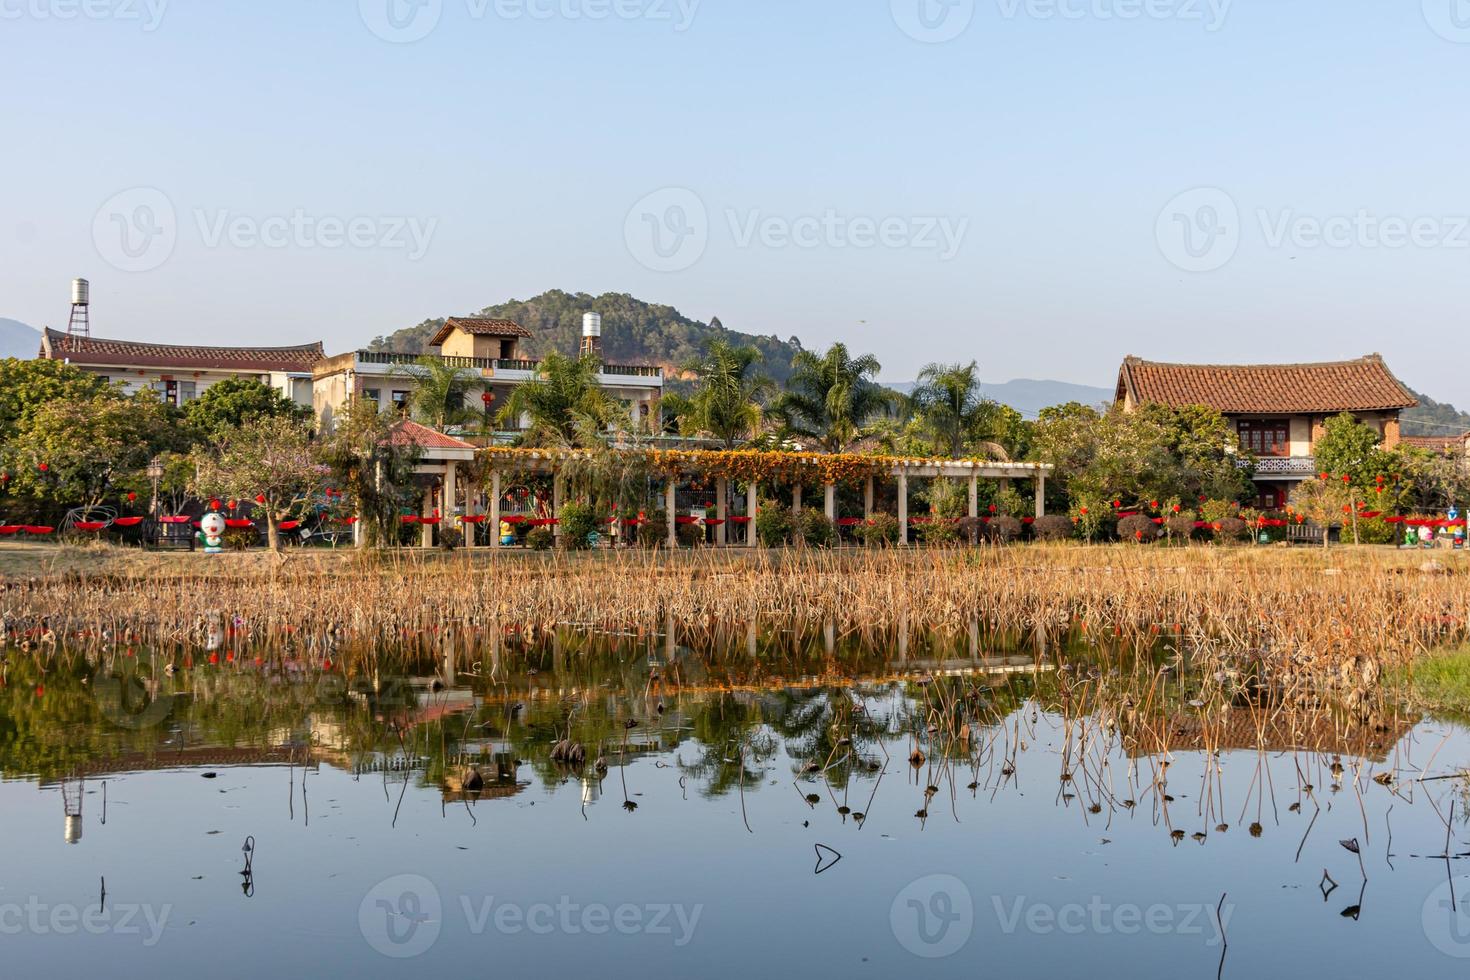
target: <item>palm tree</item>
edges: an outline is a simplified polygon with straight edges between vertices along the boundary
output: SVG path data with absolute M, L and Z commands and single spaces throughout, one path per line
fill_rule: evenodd
M 752 437 L 759 431 L 762 417 L 761 402 L 773 387 L 769 379 L 751 371 L 761 358 L 760 352 L 754 347 L 735 347 L 722 338 L 711 341 L 703 358 L 689 365 L 689 370 L 699 375 L 700 383 L 682 418 L 696 431 L 705 432 L 722 442 L 727 450 L 741 440 Z
M 1008 459 L 1005 449 L 992 441 L 984 441 L 990 435 L 996 404 L 982 396 L 977 364 L 973 361 L 968 364 L 929 364 L 921 372 L 910 399 L 923 427 L 934 440 L 937 448 L 955 458 L 961 457 L 971 446 L 995 458 Z
M 393 376 L 409 381 L 413 386 L 407 401 L 410 414 L 419 421 L 442 431 L 450 426 L 466 424 L 474 420 L 476 413 L 466 406 L 466 398 L 471 392 L 483 389 L 484 383 L 480 376 L 469 369 L 454 367 L 441 358 L 430 355 L 421 356 L 410 368 L 393 371 Z
M 541 361 L 536 376 L 514 388 L 499 414 L 502 424 L 512 425 L 524 415 L 531 421 L 523 441 L 530 445 L 565 448 L 594 446 L 603 442 L 603 435 L 609 427 L 628 424 L 627 412 L 600 386 L 600 360 L 591 354 L 574 359 L 554 351 Z
M 822 356 L 803 350 L 793 359 L 793 371 L 785 390 L 772 409 L 772 414 L 781 420 L 791 434 L 813 440 L 826 452 L 840 453 L 865 432 L 865 427 L 895 403 L 895 395 L 872 380 L 882 367 L 873 354 L 852 358 L 844 344 L 835 342 Z

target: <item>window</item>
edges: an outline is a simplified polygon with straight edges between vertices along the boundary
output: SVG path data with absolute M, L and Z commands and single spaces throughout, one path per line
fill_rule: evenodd
M 193 400 L 197 397 L 197 382 L 178 382 L 178 404 L 182 406 Z
M 381 390 L 376 388 L 366 388 L 362 390 L 362 399 L 372 402 L 376 406 L 380 405 L 381 398 Z
M 396 390 L 392 392 L 392 403 L 395 409 L 401 412 L 405 412 L 407 408 L 407 401 L 409 392 Z
M 1243 449 L 1257 456 L 1286 456 L 1290 455 L 1289 428 L 1287 420 L 1241 420 L 1237 426 L 1241 445 Z

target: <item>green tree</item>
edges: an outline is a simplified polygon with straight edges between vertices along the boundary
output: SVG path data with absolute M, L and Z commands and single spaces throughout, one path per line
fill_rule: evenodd
M 708 344 L 704 357 L 690 364 L 688 369 L 699 376 L 699 384 L 689 402 L 687 414 L 683 417 L 694 431 L 707 433 L 731 449 L 740 441 L 751 438 L 759 431 L 762 417 L 762 401 L 772 389 L 772 382 L 754 370 L 761 358 L 760 351 L 753 347 L 735 347 L 721 337 Z
M 1334 477 L 1349 476 L 1354 484 L 1361 486 L 1373 482 L 1376 476 L 1391 468 L 1391 461 L 1380 448 L 1381 438 L 1376 430 L 1359 422 L 1351 413 L 1343 413 L 1325 420 L 1323 434 L 1314 447 L 1317 469 Z
M 37 359 L 29 360 L 7 358 L 0 361 L 0 440 L 28 421 L 41 407 L 57 401 L 98 396 L 110 386 L 100 378 L 61 361 Z
M 263 418 L 285 418 L 303 422 L 310 420 L 311 412 L 283 395 L 276 389 L 254 378 L 232 377 L 210 385 L 199 397 L 185 405 L 184 414 L 186 419 L 204 439 L 214 440 L 252 420 Z
M 395 370 L 394 375 L 412 384 L 407 403 L 411 416 L 422 423 L 443 431 L 451 426 L 468 424 L 476 420 L 480 413 L 466 404 L 467 398 L 471 393 L 483 390 L 485 381 L 471 369 L 455 367 L 441 358 L 427 355 L 419 358 L 411 367 Z
M 104 387 L 87 393 L 71 394 L 35 407 L 3 447 L 10 492 L 20 496 L 62 504 L 100 505 L 116 488 L 160 451 L 177 448 L 183 439 L 175 410 L 164 404 L 150 389 L 125 397 L 116 389 Z
M 546 447 L 591 447 L 603 443 L 606 429 L 619 425 L 626 427 L 629 423 L 627 413 L 600 384 L 600 360 L 591 354 L 576 359 L 554 353 L 541 360 L 536 377 L 517 385 L 499 414 L 502 424 L 513 425 L 524 416 L 530 420 L 523 440 L 526 445 Z
M 882 367 L 873 354 L 852 357 L 844 343 L 834 343 L 822 356 L 801 350 L 793 360 L 793 372 L 783 393 L 772 408 L 772 414 L 779 419 L 791 435 L 814 441 L 823 452 L 841 453 L 866 432 L 871 423 L 895 403 L 894 394 L 879 386 L 874 379 Z
M 999 405 L 982 396 L 977 363 L 973 361 L 968 364 L 928 364 L 920 373 L 917 384 L 910 397 L 922 427 L 931 434 L 936 450 L 952 458 L 963 457 L 972 450 L 978 450 L 990 458 L 1006 460 L 1010 457 L 997 439 L 999 423 L 1008 421 Z
M 319 461 L 307 427 L 299 421 L 288 417 L 259 417 L 247 421 L 237 429 L 228 430 L 214 446 L 196 449 L 194 456 L 197 467 L 195 491 L 201 497 L 216 496 L 255 500 L 267 523 L 268 544 L 272 551 L 281 551 L 278 524 L 322 486 L 327 467 Z
M 332 435 L 320 448 L 319 457 L 326 466 L 335 487 L 344 492 L 354 501 L 366 546 L 377 548 L 397 543 L 400 529 L 400 509 L 414 505 L 418 494 L 415 472 L 420 452 L 414 444 L 393 440 L 394 418 L 379 411 L 372 402 L 359 399 L 352 402 L 344 415 L 340 416 Z

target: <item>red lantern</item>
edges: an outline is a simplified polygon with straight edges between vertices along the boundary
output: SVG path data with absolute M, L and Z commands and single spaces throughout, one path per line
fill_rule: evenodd
M 137 497 L 137 493 L 129 491 L 126 497 L 127 501 L 131 503 L 136 501 Z
M 1351 484 L 1351 478 L 1349 474 L 1344 474 L 1341 478 L 1344 484 Z
M 1085 516 L 1089 513 L 1088 508 L 1084 507 L 1080 509 L 1081 515 Z
M 256 503 L 262 505 L 266 504 L 266 498 L 264 494 L 258 494 L 255 498 Z
M 487 411 L 493 405 L 496 396 L 492 391 L 486 390 L 481 394 L 481 399 Z
M 1321 481 L 1325 481 L 1329 479 L 1329 473 L 1324 472 L 1319 473 L 1319 478 Z
M 7 472 L 5 473 L 0 473 L 0 482 L 7 483 L 9 482 L 11 478 L 10 474 Z
M 1154 510 L 1159 510 L 1160 505 L 1159 501 L 1153 499 L 1150 503 L 1150 508 Z
M 38 464 L 38 470 L 43 473 L 49 471 L 49 464 L 43 462 L 43 463 Z
M 220 509 L 221 505 L 221 501 L 217 498 L 213 498 L 210 502 L 210 509 L 216 511 Z
M 1181 508 L 1179 504 L 1175 504 L 1172 509 L 1175 514 L 1181 513 Z
M 232 499 L 227 502 L 227 507 L 232 511 L 237 510 L 237 501 Z

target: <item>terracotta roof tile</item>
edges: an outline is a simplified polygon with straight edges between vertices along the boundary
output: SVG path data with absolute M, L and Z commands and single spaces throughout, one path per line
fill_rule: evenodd
M 399 446 L 414 445 L 422 449 L 450 449 L 473 450 L 477 447 L 469 443 L 410 420 L 402 420 L 393 425 L 389 439 L 391 444 Z
M 1470 432 L 1457 436 L 1418 436 L 1402 437 L 1401 443 L 1408 446 L 1439 452 L 1464 450 L 1470 442 Z
M 1380 356 L 1375 354 L 1357 360 L 1314 364 L 1253 365 L 1195 365 L 1152 362 L 1133 357 L 1127 358 L 1120 371 L 1117 394 L 1119 400 L 1130 394 L 1136 404 L 1158 403 L 1176 408 L 1197 404 L 1205 405 L 1227 414 L 1330 414 L 1347 411 L 1376 411 L 1412 408 L 1419 402 L 1392 374 Z
M 532 338 L 532 333 L 518 323 L 507 319 L 472 317 L 450 317 L 429 343 L 430 346 L 441 346 L 451 333 L 458 329 L 471 335 L 513 338 Z
M 208 370 L 213 369 L 255 371 L 309 372 L 325 356 L 321 342 L 289 347 L 223 347 L 161 344 L 69 335 L 50 328 L 44 330 L 39 358 L 69 361 L 84 365 L 152 367 Z

